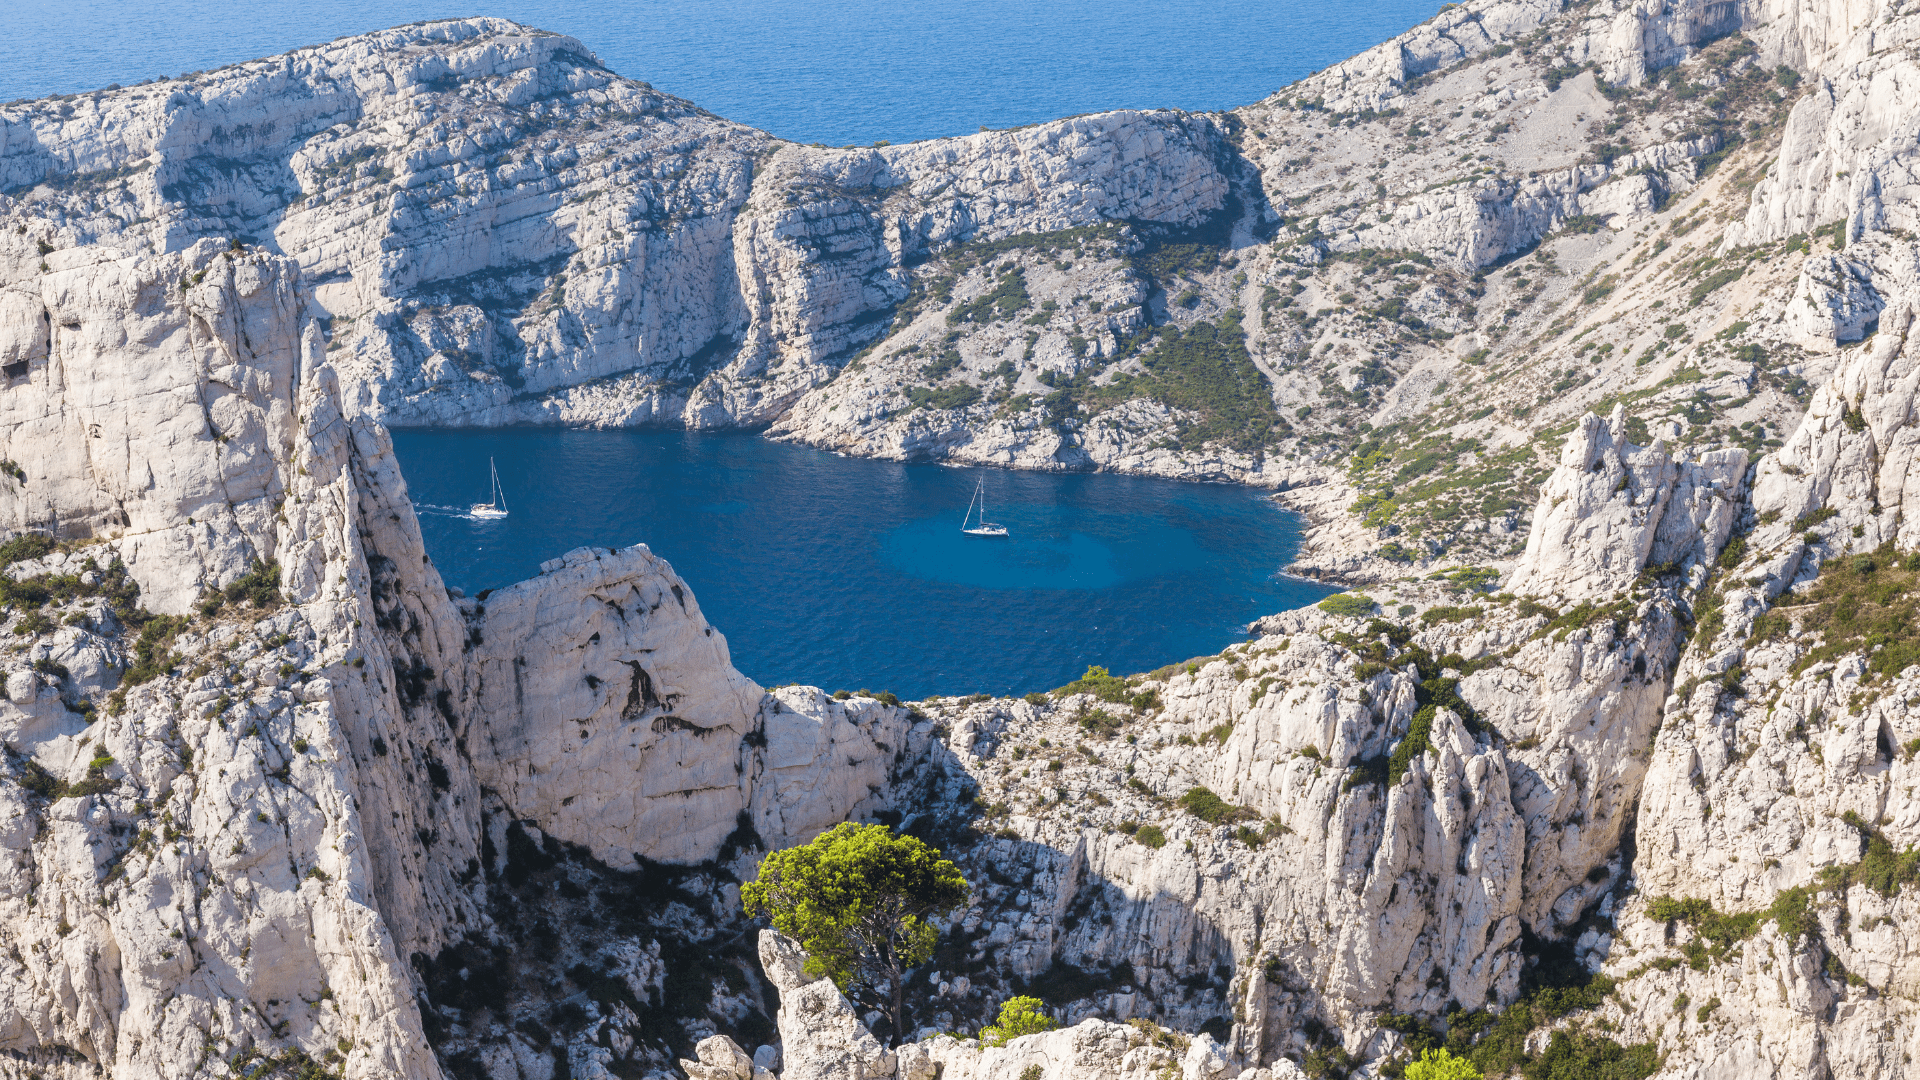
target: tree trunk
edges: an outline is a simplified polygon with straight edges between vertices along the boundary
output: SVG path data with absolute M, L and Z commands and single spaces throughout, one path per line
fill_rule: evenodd
M 898 959 L 893 957 L 890 967 L 892 1007 L 892 1031 L 889 1047 L 898 1047 L 904 1038 L 904 989 Z

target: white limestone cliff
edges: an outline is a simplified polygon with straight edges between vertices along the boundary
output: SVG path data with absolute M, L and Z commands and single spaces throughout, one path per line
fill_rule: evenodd
M 189 1077 L 239 1059 L 321 1063 L 348 1076 L 440 1075 L 416 1005 L 422 963 L 490 920 L 483 868 L 501 817 L 538 819 L 546 836 L 598 852 L 607 865 L 711 859 L 742 819 L 773 843 L 804 838 L 862 808 L 914 736 L 904 710 L 790 690 L 771 698 L 739 674 L 678 577 L 644 548 L 572 552 L 537 578 L 476 601 L 455 601 L 428 561 L 386 434 L 342 391 L 312 326 L 311 297 L 287 259 L 204 243 L 172 256 L 94 254 L 7 296 L 18 317 L 4 328 L 29 369 L 6 390 L 0 451 L 25 464 L 0 490 L 7 527 L 88 538 L 81 547 L 10 566 L 13 581 L 70 580 L 69 618 L 40 629 L 18 602 L 10 615 L 22 647 L 7 657 L 0 737 L 6 748 L 3 914 L 16 930 L 0 967 L 0 1045 L 27 1067 L 78 1076 L 93 1068 Z M 229 596 L 208 615 L 204 597 L 266 567 L 278 570 L 266 611 Z M 134 616 L 165 633 L 143 662 Z M 864 740 L 869 768 L 846 767 Z
M 0 810 L 0 1074 L 204 1076 L 267 1065 L 362 1075 L 541 1077 L 672 1068 L 667 1049 L 692 1048 L 691 1075 L 884 1075 L 1289 1075 L 1313 1054 L 1390 1061 L 1409 1035 L 1383 1018 L 1510 1006 L 1558 956 L 1616 979 L 1617 998 L 1551 1022 L 1657 1048 L 1667 1075 L 1908 1075 L 1911 889 L 1844 877 L 1872 843 L 1920 844 L 1907 784 L 1920 693 L 1897 636 L 1827 655 L 1807 609 L 1822 572 L 1865 574 L 1920 547 L 1912 520 L 1912 16 L 1882 5 L 1472 4 L 1256 106 L 1218 117 L 1119 112 L 912 146 L 838 150 L 782 144 L 604 70 L 579 43 L 491 19 L 422 24 L 152 86 L 0 108 L 0 527 L 67 541 L 5 572 L 60 596 L 8 611 Z M 1054 468 L 1104 468 L 1291 487 L 1323 515 L 1316 563 L 1376 579 L 1380 624 L 1306 611 L 1261 620 L 1249 645 L 1131 680 L 1120 694 L 900 705 L 751 683 L 672 569 L 643 548 L 580 550 L 483 599 L 451 596 L 427 560 L 381 421 L 751 424 L 843 452 Z M 933 1036 L 886 1053 L 841 996 L 750 954 L 733 891 L 755 854 L 851 817 L 899 821 L 960 853 L 978 892 L 912 990 L 918 1024 L 967 1031 L 1020 986 L 1049 986 L 1066 1028 L 997 1050 Z M 1207 403 L 1151 393 L 1150 336 L 1241 327 L 1248 383 L 1272 399 L 1270 441 L 1206 440 Z M 1734 949 L 1653 911 L 1668 896 L 1751 919 Z M 1427 578 L 1455 543 L 1506 574 L 1498 596 Z M 763 1055 L 724 1040 L 765 1018 L 764 976 L 801 1027 Z M 1443 473 L 1442 510 L 1419 534 L 1411 492 Z M 1026 308 L 973 308 L 1017 270 Z M 921 408 L 910 393 L 966 384 L 974 403 Z M 1209 821 L 1179 802 L 1199 786 L 1226 805 Z
M 1675 462 L 1660 444 L 1640 449 L 1626 442 L 1623 411 L 1617 409 L 1608 422 L 1588 413 L 1562 450 L 1560 466 L 1543 487 L 1524 555 L 1504 584 L 1509 592 L 1583 600 L 1609 597 L 1628 590 L 1644 567 L 1711 564 L 1732 531 L 1746 478 L 1748 456 L 1738 449 L 1709 452 L 1701 462 Z

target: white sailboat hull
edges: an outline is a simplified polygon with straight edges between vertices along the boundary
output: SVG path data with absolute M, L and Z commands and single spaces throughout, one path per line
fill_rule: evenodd
M 977 482 L 975 494 L 970 501 L 967 513 L 963 520 L 961 532 L 966 535 L 987 538 L 1006 538 L 1010 535 L 1008 529 L 1003 525 L 984 520 L 986 511 L 984 492 L 984 481 Z M 974 508 L 978 505 L 980 517 L 977 525 L 969 525 L 974 519 Z
M 498 519 L 508 517 L 508 512 L 504 505 L 504 495 L 498 478 L 497 467 L 490 457 L 491 494 L 493 501 L 483 504 L 470 504 L 469 517 L 473 519 Z

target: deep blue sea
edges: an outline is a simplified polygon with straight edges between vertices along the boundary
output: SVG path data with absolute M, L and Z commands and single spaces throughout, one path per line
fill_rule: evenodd
M 740 434 L 518 428 L 492 431 L 395 431 L 395 444 L 433 561 L 450 584 L 473 593 L 533 576 L 540 562 L 578 546 L 648 544 L 689 582 L 707 618 L 727 637 L 736 667 L 764 685 L 798 681 L 834 689 L 890 690 L 906 698 L 973 692 L 1020 693 L 1063 685 L 1094 664 L 1129 673 L 1215 652 L 1241 639 L 1252 618 L 1319 600 L 1327 588 L 1277 575 L 1296 550 L 1300 520 L 1250 489 L 1098 474 L 1046 474 L 853 459 Z M 1009 527 L 1009 540 L 970 538 L 959 531 L 976 483 L 983 478 L 992 519 Z M 497 461 L 510 515 L 504 520 L 475 521 L 464 508 L 487 497 L 489 458 Z
M 430 18 L 492 14 L 579 38 L 614 70 L 786 139 L 842 145 L 964 134 L 1119 107 L 1231 108 L 1257 100 L 1303 76 L 1386 40 L 1436 13 L 1439 0 L 1201 0 L 1182 3 L 1147 0 L 548 0 L 282 0 L 8 0 L 0 5 L 0 39 L 7 43 L 0 69 L 0 101 L 89 90 L 252 59 L 343 36 Z

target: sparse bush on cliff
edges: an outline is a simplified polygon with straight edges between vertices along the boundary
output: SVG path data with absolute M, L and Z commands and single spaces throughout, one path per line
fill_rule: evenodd
M 1258 817 L 1254 811 L 1228 803 L 1208 788 L 1196 786 L 1188 790 L 1177 802 L 1179 806 L 1207 823 L 1216 825 L 1227 824 Z
M 936 849 L 911 836 L 898 835 L 885 825 L 859 825 L 848 821 L 826 832 L 808 844 L 769 854 L 760 865 L 758 878 L 741 889 L 742 904 L 749 915 L 768 917 L 777 930 L 796 939 L 809 954 L 808 973 L 830 977 L 843 992 L 860 995 L 881 1007 L 892 1021 L 893 1040 L 897 1042 L 905 1030 L 904 973 L 931 957 L 939 933 L 928 921 L 965 903 L 971 890 L 957 868 Z
M 982 1029 L 980 1033 L 980 1040 L 983 1046 L 994 1047 L 1004 1046 L 1013 1039 L 1054 1029 L 1058 1025 L 1044 1010 L 1044 1004 L 1039 998 L 1028 996 L 1017 996 L 1004 1002 L 999 1011 L 997 1022 Z
M 1367 616 L 1373 612 L 1376 603 L 1371 597 L 1357 593 L 1345 593 L 1327 597 L 1318 603 L 1317 608 L 1334 616 L 1357 618 Z
M 1101 701 L 1115 704 L 1128 703 L 1131 696 L 1127 680 L 1110 674 L 1107 668 L 1099 666 L 1090 666 L 1081 678 L 1054 691 L 1055 697 L 1063 697 L 1083 693 L 1092 694 Z
M 1408 1065 L 1403 1080 L 1482 1080 L 1482 1073 L 1467 1059 L 1456 1056 L 1443 1048 L 1427 1050 L 1419 1058 Z

